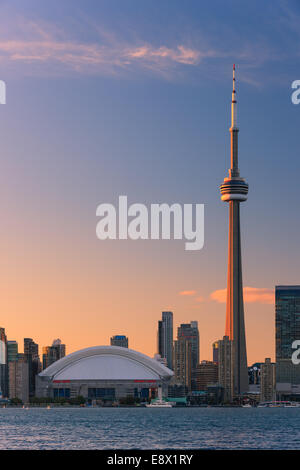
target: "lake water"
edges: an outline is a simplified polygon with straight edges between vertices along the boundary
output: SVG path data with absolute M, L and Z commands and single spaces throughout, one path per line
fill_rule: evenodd
M 174 409 L 84 408 L 20 409 L 12 408 L 0 409 L 0 449 L 165 449 L 169 448 L 190 449 L 300 449 L 300 409 L 268 408 L 253 409 L 241 408 L 184 408 Z

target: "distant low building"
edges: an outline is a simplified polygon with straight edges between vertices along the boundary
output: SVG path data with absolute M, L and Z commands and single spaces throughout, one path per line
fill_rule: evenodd
M 197 390 L 199 391 L 203 391 L 207 390 L 207 386 L 213 384 L 217 384 L 218 382 L 218 364 L 214 362 L 210 361 L 202 361 L 201 363 L 197 365 L 196 372 L 196 380 Z
M 129 344 L 128 337 L 127 337 L 124 335 L 116 335 L 112 337 L 111 337 L 110 341 L 110 345 L 112 346 L 116 346 L 128 348 L 129 346 Z
M 248 367 L 248 371 L 249 385 L 258 385 L 260 384 L 260 380 L 261 364 L 263 363 L 254 363 L 252 366 Z
M 62 358 L 66 355 L 66 345 L 61 343 L 61 339 L 57 339 L 53 341 L 52 346 L 49 346 L 43 347 L 43 369 L 45 369 L 58 360 Z

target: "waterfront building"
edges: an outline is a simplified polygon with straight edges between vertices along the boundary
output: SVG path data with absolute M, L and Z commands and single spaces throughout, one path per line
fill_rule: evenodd
M 198 391 L 203 391 L 207 390 L 208 385 L 218 384 L 218 364 L 214 362 L 210 361 L 202 361 L 201 363 L 197 365 L 196 372 L 196 383 L 197 387 L 196 387 Z
M 240 177 L 240 173 L 238 165 L 238 134 L 239 130 L 237 126 L 237 105 L 235 83 L 235 65 L 233 68 L 233 85 L 231 111 L 231 125 L 230 129 L 231 139 L 231 167 L 229 170 L 229 176 L 225 178 L 223 183 L 220 187 L 221 195 L 221 199 L 229 204 L 229 233 L 228 256 L 227 300 L 226 309 L 226 323 L 225 334 L 234 344 L 233 369 L 233 391 L 234 395 L 240 395 L 248 391 L 248 379 L 246 345 L 244 317 L 243 286 L 242 277 L 241 243 L 240 222 L 240 203 L 247 200 L 248 186 L 244 179 Z
M 9 398 L 19 398 L 24 403 L 28 403 L 29 399 L 29 369 L 27 360 L 24 354 L 18 354 L 17 359 L 9 362 Z
M 173 369 L 173 313 L 169 311 L 163 311 L 162 314 L 162 319 L 158 322 L 157 345 L 157 352 L 161 357 L 167 359 L 167 364 L 169 369 Z
M 44 370 L 37 376 L 36 387 L 36 396 L 41 397 L 75 397 L 80 395 L 92 401 L 107 401 L 112 402 L 126 397 L 143 398 L 153 397 L 157 392 L 158 387 L 162 386 L 163 396 L 167 396 L 169 380 L 174 376 L 173 372 L 158 361 L 136 351 L 124 347 L 108 346 L 96 346 L 77 351 L 66 356 L 59 361 L 54 363 Z
M 62 344 L 60 339 L 57 339 L 53 341 L 52 346 L 49 346 L 43 347 L 43 369 L 45 369 L 58 360 L 64 357 L 66 353 L 66 348 L 65 344 Z
M 260 401 L 271 401 L 277 398 L 275 396 L 276 380 L 276 368 L 275 363 L 272 363 L 270 358 L 266 358 L 264 363 L 261 364 L 260 385 Z
M 224 400 L 227 402 L 232 402 L 234 395 L 234 356 L 235 352 L 234 351 L 235 344 L 228 336 L 224 336 L 222 340 L 219 340 L 219 345 L 218 347 L 219 351 L 218 378 L 219 384 L 223 387 L 224 391 Z
M 110 345 L 112 346 L 116 346 L 128 348 L 129 344 L 128 339 L 125 335 L 116 335 L 112 337 L 111 337 L 110 341 Z

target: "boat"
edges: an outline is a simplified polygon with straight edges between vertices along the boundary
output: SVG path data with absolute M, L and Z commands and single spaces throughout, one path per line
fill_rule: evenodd
M 149 408 L 172 408 L 173 406 L 173 404 L 164 400 L 157 400 L 149 404 L 146 404 L 146 407 Z
M 241 406 L 244 408 L 252 408 L 252 405 L 248 403 Z

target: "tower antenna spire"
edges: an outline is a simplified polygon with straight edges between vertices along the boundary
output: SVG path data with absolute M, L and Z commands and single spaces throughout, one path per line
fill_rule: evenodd
M 236 129 L 237 127 L 237 103 L 236 98 L 235 79 L 235 64 L 233 64 L 233 84 L 232 97 L 231 116 L 231 127 L 232 129 Z

